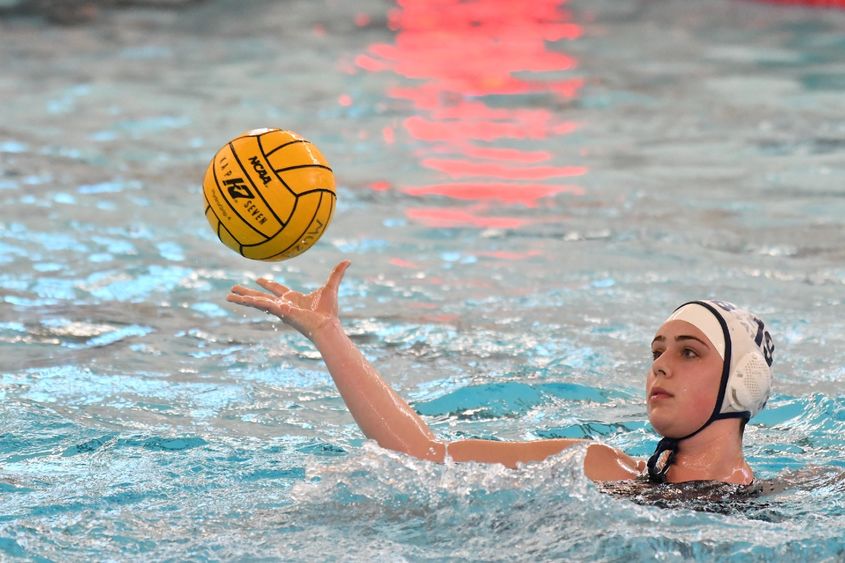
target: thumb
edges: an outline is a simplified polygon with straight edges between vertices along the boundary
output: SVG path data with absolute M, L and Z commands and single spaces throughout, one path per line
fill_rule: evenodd
M 335 266 L 328 279 L 325 286 L 327 291 L 334 297 L 336 297 L 341 282 L 347 269 L 350 265 L 351 261 L 347 259 L 342 261 Z

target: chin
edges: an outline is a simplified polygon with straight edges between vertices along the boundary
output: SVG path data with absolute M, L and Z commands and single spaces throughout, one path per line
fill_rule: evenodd
M 664 437 L 673 435 L 671 422 L 666 420 L 661 417 L 657 416 L 652 416 L 649 413 L 649 421 L 651 425 L 657 433 Z
M 663 437 L 674 438 L 676 439 L 682 437 L 687 436 L 700 428 L 704 424 L 703 420 L 700 424 L 695 425 L 685 424 L 678 425 L 675 420 L 669 420 L 659 417 L 649 417 L 650 424 L 658 434 Z

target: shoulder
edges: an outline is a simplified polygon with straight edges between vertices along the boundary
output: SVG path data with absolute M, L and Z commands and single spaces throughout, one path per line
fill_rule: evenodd
M 620 450 L 604 444 L 593 442 L 588 447 L 584 462 L 584 470 L 587 477 L 594 481 L 614 481 L 635 479 L 643 474 L 646 466 L 644 461 L 634 459 Z

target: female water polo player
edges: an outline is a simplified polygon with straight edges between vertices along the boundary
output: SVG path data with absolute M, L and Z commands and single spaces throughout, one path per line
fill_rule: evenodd
M 661 325 L 652 343 L 653 362 L 646 379 L 647 410 L 651 424 L 663 438 L 648 462 L 635 460 L 621 451 L 599 443 L 588 444 L 584 460 L 585 475 L 595 481 L 623 481 L 647 476 L 652 482 L 714 481 L 744 485 L 752 483 L 753 473 L 742 455 L 742 437 L 746 422 L 764 407 L 770 391 L 773 343 L 761 320 L 725 302 L 697 301 L 682 305 Z M 314 342 L 345 402 L 364 434 L 381 446 L 420 458 L 440 462 L 447 460 L 498 463 L 514 468 L 517 464 L 542 460 L 584 440 L 566 439 L 509 442 L 475 439 L 447 442 L 439 441 L 418 414 L 384 382 L 343 330 L 338 315 L 337 289 L 350 262 L 345 260 L 335 267 L 324 286 L 306 295 L 269 280 L 257 280 L 265 292 L 235 285 L 226 300 L 275 315 Z

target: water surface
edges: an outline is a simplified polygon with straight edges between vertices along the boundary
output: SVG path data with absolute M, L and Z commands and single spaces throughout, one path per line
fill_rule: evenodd
M 163 560 L 506 559 L 841 559 L 845 549 L 841 472 L 845 415 L 845 290 L 844 12 L 732 0 L 648 2 L 417 2 L 235 2 L 220 0 L 177 10 L 117 9 L 82 27 L 57 27 L 29 17 L 1 20 L 0 256 L 0 555 L 27 560 L 148 559 Z M 768 321 L 777 342 L 775 395 L 746 433 L 747 454 L 759 477 L 793 479 L 787 491 L 729 513 L 644 505 L 602 493 L 582 476 L 578 449 L 519 471 L 470 465 L 437 467 L 365 444 L 310 344 L 268 318 L 224 303 L 229 286 L 269 274 L 295 287 L 313 287 L 346 256 L 354 261 L 341 290 L 344 325 L 369 358 L 444 439 L 589 437 L 646 457 L 657 441 L 646 420 L 642 389 L 654 329 L 676 305 L 693 298 L 719 297 L 747 306 Z M 199 179 L 217 147 L 244 130 L 267 125 L 294 129 L 319 145 L 338 175 L 338 209 L 327 234 L 304 256 L 276 265 L 247 261 L 219 244 L 203 218 Z

